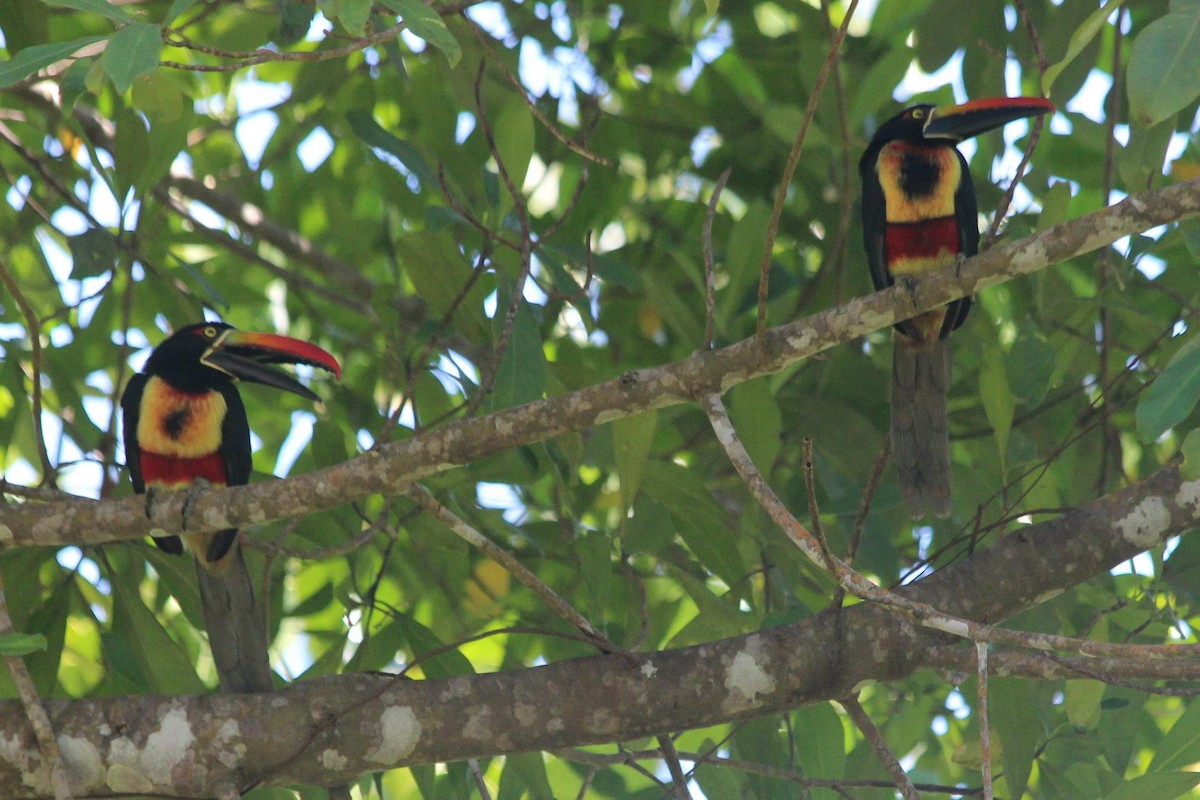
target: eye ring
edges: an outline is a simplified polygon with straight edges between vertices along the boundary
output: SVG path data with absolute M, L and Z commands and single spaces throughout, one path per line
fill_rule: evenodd
M 211 339 L 216 337 L 217 331 L 214 326 L 208 326 L 203 329 L 203 335 L 206 337 Z
M 925 114 L 924 109 L 914 109 L 911 114 L 912 118 L 918 120 L 924 118 Z

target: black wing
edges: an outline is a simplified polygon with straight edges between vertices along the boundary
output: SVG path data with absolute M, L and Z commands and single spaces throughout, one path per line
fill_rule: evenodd
M 882 290 L 893 285 L 893 280 L 887 270 L 884 237 L 886 226 L 886 203 L 884 193 L 875 170 L 874 158 L 868 162 L 865 158 L 860 166 L 862 189 L 862 201 L 861 205 L 864 245 L 871 277 L 876 291 Z
M 226 413 L 222 424 L 221 439 L 218 451 L 225 464 L 227 485 L 231 487 L 248 484 L 252 466 L 250 434 L 246 412 L 238 391 L 231 383 L 219 389 L 226 402 Z M 208 563 L 216 562 L 228 555 L 237 538 L 237 529 L 226 529 L 213 534 L 208 541 L 204 559 Z
M 954 207 L 960 242 L 960 253 L 967 258 L 978 254 L 980 235 L 978 224 L 978 215 L 977 200 L 969 168 L 962 154 L 955 149 L 960 165 L 960 182 L 955 194 Z M 971 297 L 965 297 L 947 304 L 945 317 L 940 333 L 942 339 L 964 323 L 972 303 Z

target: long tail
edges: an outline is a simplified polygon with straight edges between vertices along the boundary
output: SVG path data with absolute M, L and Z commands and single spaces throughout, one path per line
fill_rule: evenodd
M 891 444 L 904 502 L 913 519 L 918 519 L 929 513 L 946 518 L 951 513 L 949 471 L 950 464 L 948 434 L 947 395 L 950 379 L 948 348 L 944 339 L 925 346 L 913 346 L 897 335 L 894 348 L 891 400 Z
M 240 544 L 235 543 L 218 563 L 205 564 L 200 557 L 196 561 L 202 606 L 211 649 L 223 691 L 230 693 L 270 692 L 273 686 L 268 657 L 268 645 L 265 618 L 256 603 L 251 578 L 243 557 Z

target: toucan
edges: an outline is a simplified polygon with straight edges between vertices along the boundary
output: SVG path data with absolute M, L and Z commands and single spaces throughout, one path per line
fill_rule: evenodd
M 248 484 L 251 471 L 251 441 L 247 415 L 234 381 L 239 379 L 285 390 L 315 401 L 320 398 L 297 380 L 271 365 L 289 363 L 324 368 L 340 378 L 340 365 L 330 353 L 310 343 L 280 335 L 239 331 L 221 322 L 203 322 L 181 328 L 154 348 L 141 372 L 130 379 L 121 400 L 126 461 L 135 493 L 147 493 L 147 515 L 151 509 L 155 490 L 186 488 L 194 493 L 208 486 L 232 486 Z M 264 692 L 273 689 L 265 617 L 256 604 L 251 579 L 243 558 L 236 528 L 216 532 L 156 537 L 154 543 L 168 553 L 181 554 L 185 545 L 195 558 L 205 623 L 222 690 L 232 693 Z M 183 522 L 187 528 L 187 502 Z
M 871 276 L 876 290 L 977 254 L 979 242 L 977 201 L 968 166 L 956 144 L 1017 119 L 1051 113 L 1055 106 L 1042 98 L 998 97 L 947 106 L 912 105 L 882 124 L 872 137 L 860 161 L 864 244 Z M 949 447 L 946 403 L 950 377 L 946 337 L 964 322 L 972 302 L 966 298 L 895 324 L 891 408 L 891 445 L 904 502 L 913 520 L 930 513 L 942 517 L 950 515 Z

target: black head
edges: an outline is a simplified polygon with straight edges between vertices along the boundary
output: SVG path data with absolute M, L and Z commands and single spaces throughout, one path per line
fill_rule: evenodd
M 300 340 L 274 334 L 242 332 L 225 323 L 205 322 L 182 327 L 153 350 L 144 368 L 145 374 L 162 378 L 183 391 L 197 392 L 218 389 L 237 379 L 273 386 L 314 400 L 319 399 L 312 391 L 287 374 L 269 366 L 275 364 L 304 364 L 328 370 L 340 378 L 340 366 L 334 357 L 319 347 Z
M 952 147 L 964 140 L 997 128 L 1017 119 L 1041 115 L 1054 111 L 1055 106 L 1046 99 L 1021 97 L 997 97 L 977 100 L 955 105 L 937 106 L 930 104 L 918 104 L 905 109 L 882 124 L 873 136 L 860 163 L 860 168 L 864 171 L 874 166 L 874 160 L 885 145 L 894 141 L 918 142 Z
M 201 322 L 181 328 L 154 348 L 143 369 L 145 374 L 162 378 L 181 390 L 197 392 L 216 389 L 233 381 L 233 375 L 205 364 L 203 360 L 225 331 L 234 330 L 230 325 L 219 322 Z

